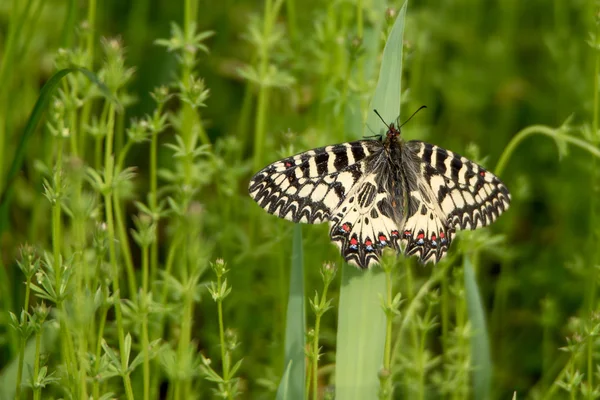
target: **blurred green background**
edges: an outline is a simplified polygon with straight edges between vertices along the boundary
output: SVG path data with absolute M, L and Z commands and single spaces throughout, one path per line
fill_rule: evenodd
M 181 77 L 181 66 L 175 54 L 155 42 L 172 36 L 172 23 L 183 24 L 185 15 L 196 23 L 197 31 L 214 31 L 214 35 L 202 41 L 210 52 L 199 51 L 192 72 L 211 92 L 194 121 L 207 133 L 199 141 L 211 145 L 211 159 L 194 167 L 197 190 L 193 198 L 200 208 L 198 250 L 206 260 L 224 259 L 230 271 L 227 278 L 234 289 L 224 304 L 227 324 L 235 330 L 240 344 L 236 352 L 244 361 L 239 373 L 245 398 L 270 398 L 281 374 L 292 224 L 265 214 L 247 195 L 247 183 L 254 171 L 281 157 L 311 148 L 361 137 L 362 126 L 349 127 L 344 123 L 351 99 L 358 99 L 363 117 L 376 80 L 378 58 L 368 60 L 361 37 L 373 34 L 381 37 L 378 56 L 400 1 L 284 1 L 267 40 L 264 35 L 265 3 L 258 1 L 99 1 L 92 33 L 87 24 L 90 3 L 86 1 L 0 1 L 0 120 L 4 142 L 0 158 L 1 190 L 20 137 L 43 84 L 55 71 L 61 48 L 84 53 L 90 37 L 97 47 L 92 62 L 82 56 L 83 64 L 97 72 L 107 57 L 100 44 L 102 38 L 118 38 L 125 51 L 125 65 L 134 71 L 118 96 L 126 108 L 117 116 L 117 149 L 123 145 L 131 121 L 152 113 L 156 106 L 150 94 L 158 85 L 174 85 Z M 405 35 L 403 116 L 423 105 L 428 106 L 402 130 L 405 138 L 431 142 L 477 160 L 493 171 L 504 149 L 520 130 L 533 125 L 545 125 L 598 146 L 598 19 L 599 3 L 594 0 L 515 1 L 423 0 L 409 3 Z M 500 177 L 512 191 L 512 207 L 488 230 L 504 237 L 503 244 L 482 250 L 476 272 L 488 323 L 494 372 L 493 398 L 510 398 L 515 390 L 520 398 L 544 398 L 549 386 L 581 370 L 583 383 L 589 381 L 587 365 L 589 358 L 597 375 L 600 352 L 596 338 L 598 269 L 600 265 L 600 164 L 589 152 L 535 134 L 521 143 L 512 154 Z M 0 296 L 0 366 L 8 366 L 16 357 L 7 311 L 19 314 L 24 302 L 24 279 L 16 264 L 20 244 L 29 243 L 41 249 L 51 247 L 50 206 L 43 195 L 42 175 L 35 160 L 44 160 L 52 168 L 48 128 L 42 124 L 29 144 L 24 166 L 16 181 L 7 230 L 0 235 L 1 261 L 5 279 Z M 321 288 L 319 269 L 324 261 L 342 263 L 336 248 L 330 244 L 326 225 L 304 227 L 307 294 Z M 210 357 L 219 353 L 214 304 L 206 294 L 194 310 L 193 344 Z M 134 200 L 145 201 L 149 186 L 148 143 L 131 149 L 125 164 L 138 167 L 130 195 L 123 203 L 128 228 L 133 228 Z M 172 143 L 185 113 L 179 101 L 168 103 L 170 126 L 159 136 L 158 169 L 170 170 L 175 162 L 166 143 Z M 337 310 L 324 315 L 321 366 L 333 365 Z M 167 220 L 159 225 L 158 264 L 166 263 L 173 231 Z M 432 267 L 409 264 L 418 283 L 430 276 Z M 435 329 L 427 341 L 431 353 L 441 353 Z M 547 398 L 567 398 L 567 391 L 558 386 Z M 102 102 L 90 105 L 90 116 L 102 116 Z M 94 142 L 90 138 L 85 164 L 92 166 Z M 576 398 L 597 398 L 578 389 L 584 384 L 574 383 Z M 569 341 L 584 344 L 572 351 L 560 351 Z M 139 273 L 140 250 L 132 244 L 134 262 Z M 402 270 L 396 275 L 397 290 L 404 291 Z M 8 41 L 14 21 L 19 22 L 19 34 Z M 159 187 L 167 187 L 168 176 L 159 172 Z M 396 390 L 396 398 L 412 398 L 406 391 Z M 208 382 L 198 392 L 209 396 Z

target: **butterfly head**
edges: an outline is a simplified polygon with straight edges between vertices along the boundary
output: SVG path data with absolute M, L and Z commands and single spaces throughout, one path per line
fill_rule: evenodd
M 414 115 L 418 113 L 422 109 L 427 107 L 423 105 L 412 114 L 404 123 L 396 125 L 393 123 L 387 124 L 386 122 L 376 109 L 374 111 L 388 129 L 386 134 L 387 140 L 399 138 L 401 134 L 401 127 L 405 125 Z
M 392 123 L 386 127 L 388 128 L 386 135 L 388 139 L 394 139 L 400 137 L 401 133 L 401 132 L 398 126 L 397 128 L 394 123 Z

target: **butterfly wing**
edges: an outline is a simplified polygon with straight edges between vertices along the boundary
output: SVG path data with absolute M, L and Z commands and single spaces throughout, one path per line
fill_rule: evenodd
M 371 165 L 371 168 L 353 188 L 334 212 L 330 224 L 330 236 L 332 240 L 340 249 L 342 255 L 346 261 L 361 268 L 367 268 L 372 264 L 379 263 L 384 247 L 390 247 L 398 251 L 400 235 L 398 228 L 397 201 L 401 203 L 401 197 L 393 196 L 402 194 L 393 192 L 385 183 L 384 163 L 374 161 Z
M 313 149 L 272 163 L 254 175 L 249 184 L 249 194 L 263 209 L 272 214 L 295 222 L 312 223 L 327 222 L 331 217 L 332 213 L 345 198 L 347 194 L 363 176 L 369 157 L 383 149 L 379 141 L 363 140 Z
M 445 255 L 455 229 L 475 229 L 488 225 L 509 207 L 510 194 L 506 186 L 496 176 L 473 161 L 437 146 L 418 141 L 405 142 L 405 153 L 402 160 L 419 166 L 414 178 L 418 190 L 411 191 L 407 221 L 404 226 L 403 241 L 406 245 L 405 252 L 409 254 L 419 254 L 424 262 L 435 256 L 436 261 Z

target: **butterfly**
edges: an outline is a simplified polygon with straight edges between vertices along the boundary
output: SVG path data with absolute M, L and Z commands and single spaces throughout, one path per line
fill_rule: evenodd
M 338 246 L 346 262 L 361 268 L 367 268 L 380 262 L 383 249 L 389 247 L 398 252 L 418 256 L 421 262 L 437 262 L 446 255 L 456 230 L 475 229 L 488 225 L 509 207 L 511 196 L 506 186 L 493 174 L 471 160 L 443 148 L 417 140 L 405 141 L 401 138 L 401 125 L 387 125 L 385 138 L 361 140 L 312 149 L 272 163 L 255 174 L 249 182 L 249 194 L 266 212 L 294 222 L 314 224 L 328 222 L 330 238 Z

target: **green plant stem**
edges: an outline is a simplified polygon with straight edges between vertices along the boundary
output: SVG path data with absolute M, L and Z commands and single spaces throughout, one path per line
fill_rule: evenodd
M 144 400 L 149 400 L 150 396 L 150 369 L 149 346 L 148 317 L 148 289 L 149 267 L 149 250 L 147 245 L 142 248 L 142 294 L 141 298 L 142 320 L 142 351 L 144 356 L 143 367 L 143 396 Z
M 457 339 L 458 343 L 457 347 L 461 350 L 457 356 L 460 360 L 458 364 L 464 367 L 457 370 L 457 389 L 453 393 L 452 398 L 456 400 L 463 400 L 465 393 L 468 393 L 469 388 L 465 371 L 468 371 L 467 358 L 466 354 L 470 354 L 469 345 L 466 341 L 462 332 L 466 323 L 466 304 L 464 296 L 457 296 L 456 300 L 455 317 L 456 329 L 459 333 Z M 462 286 L 462 290 L 464 291 L 464 279 L 457 279 L 456 282 Z
M 116 238 L 115 233 L 113 209 L 113 197 L 112 190 L 106 190 L 104 197 L 105 213 L 107 228 L 107 235 L 109 246 L 110 262 L 112 269 L 113 281 L 112 279 L 115 312 L 115 316 L 117 324 L 117 330 L 119 345 L 119 351 L 121 359 L 121 367 L 122 371 L 127 371 L 127 354 L 125 354 L 124 334 L 122 316 L 120 297 L 121 295 L 119 281 L 120 277 L 117 257 L 115 244 Z M 114 106 L 112 103 L 109 107 L 106 142 L 105 149 L 105 184 L 108 188 L 112 187 L 113 182 L 114 164 L 114 159 L 112 154 L 114 134 L 114 121 L 115 113 Z M 134 400 L 129 374 L 124 373 L 122 374 L 128 400 Z
M 391 370 L 391 343 L 393 320 L 393 315 L 387 315 L 386 320 L 386 339 L 384 355 L 384 368 L 389 371 Z M 391 269 L 386 268 L 385 275 L 386 273 L 386 301 L 388 306 L 392 306 L 393 302 L 392 285 L 392 280 Z
M 310 389 L 312 385 L 313 381 L 312 380 L 312 368 L 308 368 L 305 382 L 304 393 L 304 398 L 305 400 L 309 400 L 311 391 Z
M 52 206 L 52 237 L 53 263 L 55 278 L 55 284 L 57 296 L 56 303 L 57 309 L 61 311 L 61 315 L 59 319 L 61 338 L 61 354 L 65 362 L 67 371 L 70 376 L 74 376 L 73 369 L 73 362 L 74 356 L 70 333 L 66 326 L 65 316 L 66 314 L 63 303 L 62 282 L 62 259 L 61 255 L 62 241 L 62 220 L 61 205 L 63 193 L 62 192 L 62 164 L 63 156 L 64 138 L 58 136 L 54 138 L 57 148 L 56 154 L 55 175 L 54 184 L 56 197 Z
M 43 326 L 40 326 L 39 332 L 36 332 L 35 343 L 35 349 L 34 368 L 33 375 L 34 379 L 39 376 L 40 368 L 41 345 L 41 341 L 42 333 Z M 39 387 L 35 388 L 34 386 L 33 392 L 34 400 L 41 400 L 41 388 Z
M 171 276 L 173 267 L 177 253 L 183 240 L 183 236 L 178 232 L 182 231 L 178 230 L 170 246 L 165 265 L 164 276 L 169 277 Z M 164 284 L 159 301 L 162 305 L 167 300 L 168 285 Z
M 217 299 L 217 307 L 218 315 L 219 331 L 222 365 L 222 376 L 225 383 L 227 389 L 228 399 L 233 400 L 232 393 L 230 389 L 230 366 L 229 357 L 227 353 L 227 345 L 225 341 L 224 325 L 223 318 L 223 313 L 222 304 L 223 300 L 220 295 Z M 222 278 L 220 274 L 217 274 L 217 287 L 219 291 L 222 286 Z
M 195 139 L 192 130 L 194 124 L 195 114 L 193 109 L 190 104 L 184 103 L 182 112 L 181 135 L 187 149 L 195 147 L 193 142 Z M 184 23 L 183 29 L 188 38 L 193 27 L 195 5 L 193 0 L 184 0 Z M 190 83 L 190 78 L 192 75 L 191 66 L 194 55 L 190 52 L 184 50 L 183 57 L 183 66 L 182 70 L 181 83 L 187 88 Z M 190 185 L 192 181 L 192 173 L 193 155 L 187 155 L 184 159 L 183 170 L 184 168 L 184 181 L 186 185 Z
M 100 396 L 100 382 L 96 377 L 100 369 L 102 347 L 102 343 L 108 310 L 108 306 L 102 306 L 101 311 L 99 319 L 100 323 L 98 329 L 95 356 L 95 363 L 94 368 L 95 374 L 92 393 L 93 392 L 94 399 L 98 399 Z M 108 288 L 105 288 L 105 296 L 107 299 L 109 295 Z
M 189 359 L 190 355 L 189 356 L 191 333 L 191 329 L 193 318 L 193 299 L 192 288 L 188 288 L 185 294 L 184 299 L 181 327 L 181 336 L 178 347 L 178 357 L 180 361 Z M 189 398 L 188 393 L 188 385 L 178 380 L 176 383 L 174 395 L 174 399 L 185 399 Z
M 316 314 L 314 335 L 313 342 L 312 354 L 313 358 L 312 369 L 313 391 L 313 399 L 318 399 L 318 371 L 319 351 L 320 353 L 319 344 L 320 324 L 322 316 L 327 309 L 327 294 L 330 282 L 326 279 L 324 282 L 324 288 L 319 303 L 319 310 Z
M 313 356 L 312 371 L 311 373 L 313 382 L 312 391 L 313 395 L 313 399 L 318 399 L 318 372 L 319 350 L 319 343 L 320 321 L 321 317 L 318 313 L 315 323 L 315 335 L 313 341 Z
M 128 288 L 130 295 L 134 295 L 137 290 L 137 280 L 135 274 L 132 255 L 123 215 L 123 205 L 120 200 L 120 196 L 118 190 L 115 190 L 115 221 L 118 233 L 121 250 L 125 264 L 125 268 L 127 276 Z M 127 142 L 119 154 L 116 171 L 123 171 L 126 157 L 129 151 L 132 146 L 132 142 Z
M 441 318 L 442 338 L 441 342 L 442 342 L 443 356 L 446 360 L 447 356 L 447 350 L 449 339 L 449 298 L 448 278 L 446 274 L 443 274 L 441 278 Z
M 20 400 L 21 388 L 22 372 L 24 360 L 24 356 L 26 344 L 26 339 L 23 335 L 20 340 L 19 353 L 18 366 L 16 384 L 15 399 Z M 28 277 L 26 283 L 25 301 L 23 310 L 27 313 L 29 309 L 31 277 Z
M 588 269 L 589 273 L 587 280 L 587 286 L 588 320 L 593 320 L 593 314 L 596 304 L 596 295 L 598 280 L 598 274 L 596 266 L 600 263 L 600 251 L 598 248 L 598 241 L 600 238 L 600 230 L 598 227 L 598 217 L 597 202 L 598 196 L 597 189 L 599 178 L 597 158 L 593 157 L 592 163 L 590 187 L 591 188 L 590 205 L 590 221 L 591 231 L 590 238 L 591 258 Z M 599 107 L 600 84 L 599 80 L 600 70 L 600 50 L 594 49 L 595 60 L 593 84 L 594 95 L 593 102 L 592 143 L 597 149 L 600 141 L 600 134 L 598 130 L 598 117 L 600 112 Z M 587 371 L 586 378 L 588 382 L 589 394 L 588 399 L 592 400 L 594 383 L 594 349 L 595 337 L 589 335 L 587 339 Z M 596 44 L 600 44 L 600 27 L 596 26 Z
M 263 82 L 268 76 L 270 42 L 269 39 L 272 35 L 273 28 L 275 20 L 282 3 L 280 0 L 266 0 L 263 22 L 263 36 L 264 40 L 259 48 L 258 61 L 258 72 Z M 254 169 L 259 170 L 263 163 L 264 141 L 266 133 L 267 112 L 270 91 L 266 84 L 260 84 L 258 96 L 257 114 L 255 124 L 254 159 Z
M 412 299 L 408 307 L 404 312 L 404 316 L 401 321 L 395 343 L 393 349 L 392 354 L 397 354 L 401 341 L 403 335 L 414 315 L 421 305 L 422 299 L 431 289 L 435 285 L 440 281 L 448 269 L 452 264 L 453 260 L 448 260 L 443 263 L 438 264 L 433 274 L 419 289 L 416 295 Z
M 557 140 L 563 140 L 579 147 L 589 152 L 600 159 L 600 150 L 584 140 L 564 134 L 561 129 L 554 129 L 547 126 L 539 125 L 532 125 L 520 131 L 511 141 L 506 147 L 499 160 L 494 171 L 497 175 L 501 175 L 510 157 L 518 145 L 526 138 L 535 134 L 539 134 L 547 136 Z
M 93 72 L 94 63 L 95 49 L 96 16 L 97 0 L 89 0 L 88 5 L 87 21 L 88 27 L 86 38 L 86 68 Z M 79 131 L 78 133 L 80 137 L 79 146 L 79 154 L 82 159 L 85 159 L 86 154 L 87 134 L 87 130 L 85 127 L 89 122 L 89 118 L 92 106 L 92 100 L 88 100 L 83 104 L 80 121 L 79 122 Z
M 156 212 L 158 206 L 157 181 L 157 158 L 158 132 L 154 132 L 152 136 L 150 147 L 150 163 L 149 168 L 150 190 L 149 199 L 150 209 L 154 212 Z M 158 266 L 158 229 L 156 229 L 155 240 L 151 243 L 150 276 L 150 281 L 155 282 Z M 160 104 L 156 114 L 160 116 Z M 154 222 L 158 224 L 158 220 Z
M 426 349 L 427 330 L 422 330 L 420 337 L 418 350 L 419 366 L 419 399 L 424 400 L 426 393 L 426 386 L 425 382 L 426 374 L 425 353 L 426 355 L 425 347 Z M 424 319 L 424 321 L 429 321 L 431 318 L 432 308 L 430 303 L 427 309 Z
M 137 289 L 137 280 L 135 274 L 132 256 L 123 215 L 123 206 L 119 200 L 120 196 L 118 190 L 115 190 L 114 198 L 115 196 L 114 208 L 116 229 L 117 229 L 122 256 L 124 260 L 127 279 L 128 289 L 130 296 L 135 296 Z
M 393 388 L 391 376 L 392 372 L 392 341 L 394 312 L 391 312 L 394 306 L 393 299 L 392 266 L 386 263 L 383 267 L 385 273 L 386 285 L 386 305 L 388 309 L 386 312 L 386 331 L 384 353 L 384 363 L 383 368 L 386 374 L 386 379 L 382 379 L 381 384 L 381 393 L 386 396 L 383 398 L 391 399 L 393 395 Z

